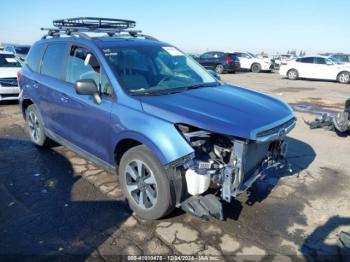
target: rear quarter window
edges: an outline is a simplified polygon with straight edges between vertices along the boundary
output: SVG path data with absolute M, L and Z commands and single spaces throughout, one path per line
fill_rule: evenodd
M 308 57 L 304 58 L 300 58 L 298 62 L 305 63 L 314 63 L 314 57 Z
M 42 63 L 41 69 L 41 73 L 43 74 L 57 79 L 64 80 L 64 74 L 65 62 L 67 54 L 67 45 L 64 43 L 56 43 L 54 44 L 49 44 L 46 49 L 45 52 Z
M 40 63 L 41 59 L 45 46 L 45 44 L 37 44 L 32 47 L 31 48 L 26 59 L 26 65 L 32 70 L 36 72 L 39 72 Z

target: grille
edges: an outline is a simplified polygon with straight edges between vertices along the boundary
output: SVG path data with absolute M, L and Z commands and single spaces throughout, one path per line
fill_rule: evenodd
M 280 125 L 264 131 L 258 133 L 257 136 L 258 138 L 263 137 L 277 133 L 282 129 L 284 129 L 290 126 L 294 123 L 296 119 L 293 116 L 293 118 L 284 123 Z
M 18 85 L 18 83 L 17 78 L 0 78 L 0 86 L 7 87 L 17 87 Z

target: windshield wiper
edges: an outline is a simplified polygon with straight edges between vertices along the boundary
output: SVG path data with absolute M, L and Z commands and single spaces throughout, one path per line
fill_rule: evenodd
M 189 90 L 190 89 L 195 89 L 205 87 L 211 87 L 218 86 L 221 84 L 218 82 L 212 82 L 210 83 L 203 83 L 195 84 L 183 87 L 183 89 Z

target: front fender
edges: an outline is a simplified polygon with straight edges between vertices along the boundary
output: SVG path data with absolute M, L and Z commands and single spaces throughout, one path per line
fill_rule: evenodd
M 166 165 L 173 162 L 178 159 L 190 154 L 193 153 L 193 149 L 187 142 L 174 125 L 174 124 L 147 114 L 143 112 L 133 110 L 126 113 L 124 107 L 123 111 L 127 114 L 119 114 L 119 119 L 117 121 L 111 120 L 115 123 L 117 123 L 114 127 L 114 132 L 115 136 L 111 139 L 115 142 L 112 151 L 119 142 L 125 139 L 133 139 L 147 146 L 159 160 L 162 165 Z

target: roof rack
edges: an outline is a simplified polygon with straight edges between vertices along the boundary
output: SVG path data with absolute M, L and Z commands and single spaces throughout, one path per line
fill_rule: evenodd
M 82 28 L 99 29 L 126 29 L 133 28 L 136 26 L 136 22 L 131 20 L 117 19 L 106 18 L 90 17 L 76 17 L 78 18 L 73 18 L 54 20 L 53 23 L 54 26 L 60 28 L 79 28 L 84 27 Z
M 131 20 L 117 19 L 106 18 L 90 17 L 76 17 L 78 18 L 73 18 L 54 20 L 53 24 L 55 28 L 41 28 L 41 30 L 45 30 L 49 32 L 41 38 L 45 39 L 48 37 L 59 37 L 62 35 L 75 35 L 86 38 L 91 38 L 85 33 L 105 33 L 111 37 L 143 37 L 150 40 L 158 40 L 153 37 L 147 35 L 141 34 L 143 31 L 130 29 L 136 27 L 136 22 Z

